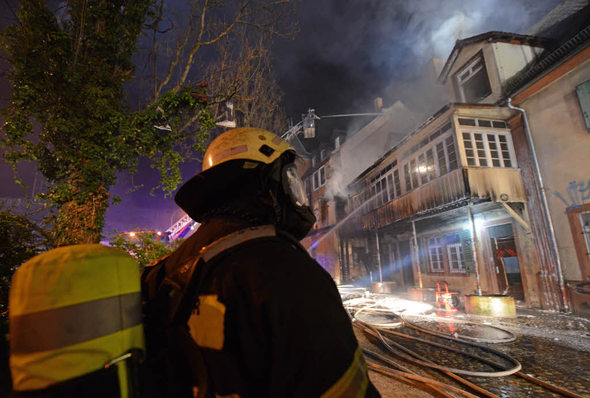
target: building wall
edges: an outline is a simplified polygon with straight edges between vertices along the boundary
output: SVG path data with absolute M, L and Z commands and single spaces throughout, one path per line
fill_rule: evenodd
M 477 241 L 476 247 L 481 289 L 483 294 L 506 294 L 506 287 L 509 294 L 513 294 L 520 299 L 524 298 L 527 306 L 540 306 L 536 261 L 531 261 L 536 255 L 534 241 L 530 232 L 513 220 L 507 212 L 500 207 L 493 207 L 489 204 L 471 206 L 476 225 Z M 449 273 L 449 262 L 448 253 L 443 242 L 444 272 L 433 272 L 430 262 L 428 240 L 433 237 L 442 237 L 452 233 L 471 232 L 470 222 L 464 208 L 453 211 L 454 217 L 449 217 L 443 213 L 430 221 L 430 225 L 423 225 L 416 223 L 419 229 L 418 240 L 422 273 L 422 285 L 426 288 L 435 288 L 437 282 L 445 281 L 451 291 L 459 291 L 462 295 L 477 293 L 477 283 L 475 271 L 468 271 L 464 273 Z M 499 280 L 507 276 L 496 268 L 495 253 L 492 240 L 491 229 L 499 226 L 511 228 L 518 260 L 522 285 L 501 285 Z M 416 264 L 414 268 L 415 286 L 419 285 L 418 268 Z M 517 295 L 517 291 L 522 292 Z
M 491 43 L 491 46 L 499 79 L 501 84 L 504 84 L 506 81 L 519 72 L 537 56 L 542 50 L 542 48 L 501 42 Z
M 531 153 L 526 136 L 521 114 L 516 114 L 509 122 L 512 131 L 512 135 L 527 197 L 527 210 L 525 214 L 528 218 L 531 229 L 531 237 L 534 241 L 534 246 L 537 254 L 529 258 L 529 268 L 535 272 L 529 279 L 529 285 L 534 287 L 535 281 L 539 289 L 538 299 L 542 308 L 552 310 L 559 310 L 561 306 L 557 265 L 553 252 L 550 234 L 545 212 L 543 208 L 540 188 L 537 182 L 536 173 Z
M 307 237 L 301 241 L 303 246 L 309 250 L 311 254 L 322 267 L 327 270 L 337 283 L 341 281 L 340 246 L 337 233 L 333 228 L 336 222 L 336 209 L 335 202 L 329 191 L 330 182 L 333 177 L 333 160 L 330 156 L 327 160 L 324 160 L 314 167 L 308 170 L 306 179 L 308 179 L 307 186 L 310 191 L 310 200 L 312 209 L 316 218 L 316 222 Z M 317 189 L 313 191 L 313 185 L 309 179 L 313 177 L 313 173 L 323 166 L 325 169 L 325 184 Z
M 441 226 L 425 228 L 423 229 L 418 223 L 417 228 L 420 232 L 417 232 L 420 257 L 422 283 L 423 287 L 430 287 L 435 288 L 437 282 L 445 281 L 448 285 L 450 291 L 458 291 L 462 294 L 471 294 L 475 292 L 477 288 L 475 273 L 448 273 L 448 254 L 446 250 L 446 246 L 443 246 L 443 259 L 445 268 L 445 272 L 431 272 L 429 261 L 428 246 L 428 239 L 432 237 L 443 237 L 448 234 L 461 232 L 466 226 L 468 221 L 466 217 L 458 218 L 455 223 L 444 225 L 441 221 Z M 417 287 L 419 282 L 418 268 L 416 265 L 414 271 L 415 283 Z
M 568 207 L 590 203 L 590 191 L 583 192 L 590 180 L 590 135 L 586 129 L 576 94 L 576 86 L 590 79 L 590 61 L 586 61 L 581 66 L 556 80 L 521 103 L 520 106 L 527 111 L 530 127 L 546 191 L 564 273 L 565 280 L 582 280 L 582 273 L 575 249 L 570 226 L 566 212 Z

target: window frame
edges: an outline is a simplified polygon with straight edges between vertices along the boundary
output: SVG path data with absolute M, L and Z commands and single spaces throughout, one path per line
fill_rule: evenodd
M 450 243 L 446 244 L 449 268 L 449 273 L 458 274 L 466 274 L 467 272 L 466 265 L 464 259 L 463 248 L 461 242 L 456 243 Z M 455 249 L 457 256 L 457 263 L 458 267 L 453 266 L 455 265 L 452 255 L 451 251 Z
M 483 51 L 479 51 L 476 55 L 467 62 L 454 74 L 453 79 L 460 101 L 465 103 L 470 102 L 478 103 L 492 94 L 491 85 L 483 53 Z M 483 71 L 485 77 L 486 87 L 486 94 L 479 98 L 475 98 L 468 101 L 465 96 L 464 85 L 477 75 L 481 71 Z M 475 65 L 479 63 L 481 65 Z
M 458 151 L 457 144 L 454 137 L 454 130 L 452 130 L 439 135 L 434 139 L 414 153 L 411 158 L 407 159 L 401 170 L 404 175 L 399 178 L 404 181 L 405 189 L 405 194 L 413 190 L 450 172 L 459 168 L 457 156 Z M 438 145 L 442 145 L 442 154 L 444 158 L 445 172 L 441 172 L 441 161 L 440 154 L 438 150 Z M 430 165 L 428 153 L 431 153 L 433 162 Z M 424 173 L 418 171 L 418 167 L 424 167 Z M 454 159 L 451 159 L 451 154 L 454 154 Z M 452 145 L 453 153 L 449 150 Z M 428 170 L 431 165 L 433 170 Z
M 391 168 L 385 173 L 373 178 L 368 188 L 369 192 L 369 197 L 371 198 L 375 197 L 375 206 L 378 207 L 390 202 L 401 195 L 401 185 L 399 179 L 399 165 Z M 395 179 L 397 174 L 397 180 Z
M 510 131 L 505 129 L 501 130 L 492 128 L 491 129 L 475 128 L 461 129 L 461 138 L 463 146 L 463 152 L 466 167 L 506 168 L 518 168 L 514 147 Z M 479 149 L 477 147 L 478 140 L 476 139 L 476 135 L 481 135 L 483 148 Z M 500 166 L 494 166 L 494 160 L 499 160 Z M 490 144 L 492 143 L 496 145 L 496 149 L 491 149 Z M 492 151 L 497 152 L 497 157 L 492 157 Z M 507 150 L 502 149 L 502 144 L 506 144 Z M 492 134 L 494 137 L 494 143 L 489 138 Z M 504 157 L 504 152 L 508 152 L 508 158 Z M 485 165 L 481 163 L 482 157 L 485 161 Z M 470 164 L 470 159 L 473 159 L 474 164 Z M 505 142 L 500 141 L 502 136 L 505 140 Z M 468 155 L 468 151 L 472 151 L 472 155 Z M 506 165 L 506 161 L 510 161 L 510 165 Z M 480 154 L 480 151 L 483 151 L 483 158 Z M 465 138 L 469 135 L 469 139 Z M 465 144 L 469 143 L 469 147 Z
M 442 239 L 439 237 L 432 237 L 427 240 L 428 254 L 429 264 L 431 273 L 444 273 L 445 271 L 443 253 L 443 248 Z M 435 262 L 433 259 L 433 249 L 435 249 L 437 258 Z M 439 266 L 435 268 L 434 265 L 436 262 Z
M 323 165 L 314 172 L 311 177 L 312 181 L 312 185 L 313 191 L 315 191 L 325 185 L 326 182 L 325 165 Z M 322 178 L 323 176 L 323 180 L 322 182 Z

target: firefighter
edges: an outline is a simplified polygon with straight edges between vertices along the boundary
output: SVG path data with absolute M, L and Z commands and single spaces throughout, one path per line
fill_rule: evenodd
M 166 357 L 171 368 L 159 374 L 160 380 L 153 380 L 149 390 L 166 389 L 155 394 L 174 396 L 197 396 L 267 397 L 380 397 L 368 378 L 366 364 L 336 287 L 330 276 L 299 243 L 315 222 L 304 187 L 295 167 L 296 152 L 286 141 L 267 131 L 254 128 L 237 128 L 224 133 L 212 141 L 204 156 L 202 171 L 182 186 L 175 197 L 176 203 L 193 219 L 201 224 L 197 231 L 169 256 L 146 268 L 143 275 L 147 324 L 147 349 L 157 353 L 159 344 L 168 339 L 168 351 L 160 351 L 160 358 Z M 153 323 L 179 324 L 175 332 L 167 331 L 154 332 Z M 183 342 L 189 334 L 191 342 Z

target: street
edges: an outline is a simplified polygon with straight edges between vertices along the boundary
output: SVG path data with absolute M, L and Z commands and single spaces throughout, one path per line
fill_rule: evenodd
M 421 376 L 436 380 L 478 396 L 501 397 L 555 397 L 559 396 L 590 397 L 590 319 L 564 314 L 518 307 L 516 318 L 497 318 L 479 317 L 462 313 L 444 314 L 433 312 L 427 315 L 414 315 L 410 317 L 412 324 L 436 332 L 449 332 L 471 337 L 473 341 L 497 338 L 501 341 L 503 332 L 506 336 L 514 334 L 515 340 L 498 343 L 477 343 L 483 346 L 497 350 L 517 360 L 522 366 L 521 372 L 503 377 L 480 377 L 461 375 L 460 376 L 488 392 L 477 392 L 444 375 L 439 371 L 414 364 L 387 351 L 380 341 L 355 326 L 355 332 L 363 349 L 386 356 L 407 369 Z M 390 330 L 440 344 L 446 348 L 453 348 L 510 367 L 504 359 L 475 347 L 471 347 L 416 330 L 406 324 L 395 326 L 401 318 L 392 312 L 381 311 L 370 312 L 381 306 L 373 304 L 367 314 L 358 311 L 358 303 L 351 306 L 351 301 L 344 300 L 345 306 L 356 309 L 356 326 L 360 323 L 371 325 L 393 325 Z M 388 335 L 393 341 L 439 365 L 470 371 L 493 372 L 498 370 L 493 367 L 468 358 L 461 354 L 413 340 Z M 412 384 L 404 377 L 391 378 L 371 369 L 370 378 L 384 397 L 471 396 L 443 388 L 437 392 L 430 390 L 425 383 Z M 566 390 L 560 394 L 523 377 L 532 376 L 539 380 Z M 385 364 L 366 355 L 368 363 Z M 373 296 L 369 299 L 378 301 L 386 295 Z M 394 312 L 400 313 L 397 307 Z

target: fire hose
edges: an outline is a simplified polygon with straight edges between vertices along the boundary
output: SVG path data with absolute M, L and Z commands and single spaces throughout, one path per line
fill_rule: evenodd
M 403 324 L 409 327 L 424 333 L 457 341 L 463 341 L 467 340 L 476 342 L 477 343 L 489 343 L 494 344 L 511 342 L 516 340 L 516 336 L 512 333 L 506 330 L 490 325 L 485 325 L 486 328 L 495 330 L 505 334 L 508 338 L 498 339 L 487 339 L 479 337 L 474 337 L 465 335 L 461 335 L 457 333 L 453 334 L 449 334 L 440 332 L 436 332 L 419 326 L 413 322 L 409 321 L 402 312 L 399 316 Z M 477 323 L 462 321 L 461 324 L 480 326 Z
M 517 360 L 501 352 L 474 342 L 479 341 L 491 343 L 514 341 L 515 335 L 505 330 L 487 325 L 486 326 L 506 333 L 509 337 L 505 339 L 480 339 L 462 335 L 460 339 L 457 334 L 440 333 L 419 327 L 415 323 L 407 321 L 403 315 L 395 314 L 400 317 L 401 322 L 391 322 L 384 324 L 370 324 L 356 318 L 361 312 L 370 310 L 371 312 L 380 313 L 386 312 L 386 310 L 375 308 L 379 303 L 374 302 L 370 305 L 365 306 L 354 312 L 353 323 L 367 333 L 378 338 L 387 350 L 393 354 L 413 363 L 435 369 L 484 396 L 494 398 L 499 398 L 490 392 L 462 378 L 456 374 L 484 377 L 501 377 L 513 374 L 564 396 L 576 398 L 582 398 L 578 394 L 546 382 L 521 372 L 521 365 Z M 477 372 L 447 367 L 436 364 L 394 341 L 390 337 L 386 338 L 383 334 L 416 341 L 461 354 L 500 370 L 493 372 Z M 458 343 L 477 348 L 491 353 L 511 362 L 514 366 L 509 369 L 495 362 L 456 348 L 450 347 L 428 340 L 391 330 L 391 328 L 399 327 L 403 324 L 421 332 L 454 341 Z M 366 354 L 401 370 L 396 370 L 370 363 L 369 368 L 391 377 L 400 377 L 425 383 L 436 392 L 444 396 L 448 395 L 436 387 L 441 387 L 456 392 L 447 384 L 419 376 L 425 380 L 418 380 L 417 375 L 388 358 L 365 349 Z

